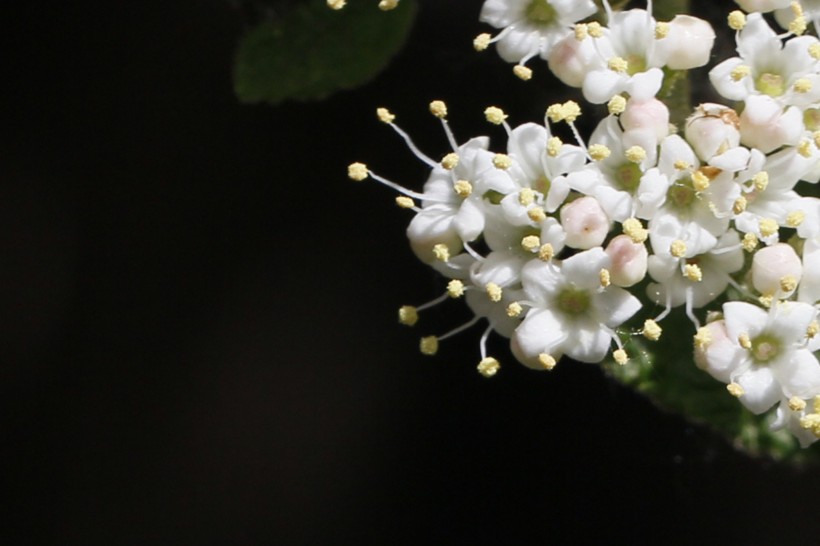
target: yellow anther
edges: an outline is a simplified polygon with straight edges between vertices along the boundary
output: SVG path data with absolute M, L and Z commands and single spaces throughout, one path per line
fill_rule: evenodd
M 654 34 L 656 39 L 662 39 L 668 36 L 669 31 L 670 27 L 669 23 L 665 22 L 657 22 L 656 25 Z
M 810 79 L 804 78 L 800 78 L 794 82 L 793 87 L 796 93 L 806 93 L 811 91 L 813 85 Z
M 447 116 L 447 109 L 446 105 L 443 101 L 439 100 L 433 100 L 429 105 L 429 111 L 436 117 L 440 119 L 445 119 Z
M 599 272 L 599 279 L 601 287 L 605 288 L 611 285 L 611 275 L 609 270 L 603 267 Z
M 753 233 L 750 232 L 745 234 L 742 241 L 741 246 L 748 252 L 753 252 L 759 243 L 757 236 Z
M 674 168 L 677 170 L 685 170 L 691 168 L 691 166 L 687 161 L 683 160 L 676 160 L 674 163 Z
M 812 58 L 816 60 L 820 60 L 820 43 L 815 42 L 810 45 L 808 49 L 809 53 Z
M 746 210 L 748 203 L 745 197 L 741 195 L 737 198 L 733 204 L 732 210 L 735 215 L 740 214 Z
M 418 315 L 417 308 L 409 305 L 405 305 L 400 308 L 398 312 L 398 318 L 400 323 L 404 325 L 411 326 L 417 323 L 418 319 Z
M 820 413 L 820 395 L 816 395 L 813 400 L 813 412 L 816 413 Z
M 538 256 L 540 260 L 545 261 L 550 261 L 554 256 L 554 250 L 553 246 L 549 243 L 544 243 L 539 249 Z
M 521 243 L 521 247 L 525 250 L 529 252 L 535 252 L 539 249 L 541 245 L 540 238 L 535 235 L 529 235 L 522 238 Z
M 591 22 L 587 24 L 587 30 L 588 34 L 594 38 L 599 38 L 603 36 L 603 31 L 600 23 L 596 22 Z
M 800 426 L 804 429 L 811 430 L 816 436 L 820 436 L 820 414 L 816 413 L 812 413 L 805 416 L 800 419 Z
M 513 318 L 520 316 L 523 311 L 523 308 L 520 303 L 516 302 L 512 302 L 507 306 L 506 313 L 508 317 Z
M 762 171 L 753 176 L 752 181 L 756 190 L 759 192 L 765 191 L 769 183 L 769 177 L 767 171 Z
M 807 407 L 806 401 L 802 399 L 795 396 L 790 398 L 788 402 L 788 406 L 792 411 L 797 412 L 802 411 Z
M 562 120 L 562 106 L 560 103 L 556 103 L 549 106 L 546 111 L 546 115 L 552 122 L 556 123 Z
M 441 163 L 442 167 L 447 170 L 452 170 L 458 165 L 459 161 L 459 157 L 456 153 L 452 152 L 447 154 L 442 158 Z
M 701 268 L 696 264 L 685 264 L 683 272 L 684 276 L 689 280 L 695 282 L 701 282 L 703 277 Z
M 620 56 L 616 56 L 611 58 L 607 61 L 607 65 L 609 69 L 617 73 L 626 73 L 628 69 L 628 62 Z
M 704 326 L 699 328 L 694 336 L 694 342 L 696 347 L 702 351 L 706 349 L 712 341 L 712 337 L 711 332 L 708 328 Z
M 518 199 L 520 204 L 524 206 L 528 206 L 534 202 L 535 195 L 534 191 L 530 188 L 523 188 L 519 193 Z
M 763 295 L 758 298 L 759 303 L 763 306 L 767 308 L 770 308 L 774 300 L 773 296 L 771 295 Z
M 506 120 L 508 116 L 503 110 L 495 106 L 491 106 L 486 108 L 484 112 L 486 120 L 491 123 L 496 125 L 500 125 Z
M 429 336 L 421 338 L 420 343 L 420 352 L 425 355 L 435 355 L 438 350 L 438 338 L 435 336 Z
M 473 41 L 473 46 L 476 51 L 480 52 L 486 50 L 489 46 L 491 42 L 491 35 L 488 33 L 480 33 Z
M 465 289 L 463 282 L 457 279 L 453 279 L 448 282 L 447 289 L 448 296 L 455 299 L 463 296 Z
M 685 256 L 687 249 L 685 242 L 681 240 L 674 240 L 670 245 L 669 251 L 672 256 L 678 258 Z
M 544 221 L 547 217 L 545 212 L 543 208 L 537 206 L 532 208 L 527 211 L 528 217 L 534 222 L 539 223 Z
M 387 108 L 379 107 L 376 111 L 378 119 L 382 122 L 388 124 L 394 121 L 396 116 L 391 113 Z
M 644 228 L 640 221 L 635 218 L 629 218 L 623 222 L 623 233 L 630 237 L 633 242 L 639 244 L 646 241 L 648 237 L 648 230 Z
M 642 333 L 644 337 L 652 341 L 656 341 L 660 338 L 662 333 L 662 329 L 657 322 L 651 319 L 647 319 L 644 323 Z
M 800 155 L 806 158 L 811 158 L 812 152 L 811 141 L 807 139 L 803 139 L 797 146 L 797 150 Z
M 622 349 L 618 349 L 613 352 L 613 358 L 617 364 L 622 366 L 626 364 L 629 359 L 626 351 Z
M 555 367 L 557 363 L 555 359 L 550 355 L 546 353 L 542 353 L 538 355 L 538 362 L 543 366 L 546 371 L 552 371 Z
M 751 68 L 746 65 L 739 65 L 731 70 L 730 75 L 731 79 L 736 82 L 741 80 L 751 74 Z
M 783 292 L 793 292 L 797 287 L 798 282 L 796 278 L 792 275 L 784 275 L 779 281 L 780 287 Z
M 563 143 L 559 137 L 549 137 L 547 144 L 547 153 L 550 157 L 554 157 L 558 156 L 561 150 Z
M 777 222 L 773 219 L 769 218 L 764 218 L 759 221 L 759 226 L 761 235 L 766 238 L 777 234 L 778 230 L 778 226 Z
M 412 198 L 404 196 L 398 196 L 395 200 L 396 204 L 401 208 L 409 209 L 414 207 L 415 203 Z
M 388 11 L 394 9 L 398 6 L 399 0 L 380 0 L 378 7 L 384 11 Z
M 805 17 L 801 15 L 802 16 L 795 17 L 789 24 L 788 30 L 792 33 L 798 36 L 804 34 L 807 28 L 807 22 Z
M 441 243 L 434 245 L 432 250 L 434 255 L 436 259 L 442 262 L 446 262 L 449 261 L 450 255 L 449 248 L 446 244 Z
M 752 345 L 751 340 L 748 333 L 744 332 L 738 335 L 738 342 L 741 347 L 745 349 L 751 349 Z
M 564 120 L 568 123 L 573 123 L 581 114 L 581 109 L 579 105 L 574 101 L 570 100 L 563 103 L 562 108 L 562 115 Z
M 742 397 L 745 393 L 744 389 L 737 383 L 733 382 L 728 384 L 726 388 L 729 393 L 733 396 L 737 398 Z
M 486 357 L 481 360 L 477 367 L 478 372 L 483 376 L 487 378 L 493 377 L 499 371 L 500 367 L 500 363 L 494 358 L 490 357 Z
M 621 95 L 614 95 L 610 100 L 607 105 L 608 110 L 609 114 L 614 115 L 618 115 L 624 112 L 626 107 L 626 99 Z
M 795 228 L 799 226 L 804 222 L 805 218 L 805 213 L 800 210 L 795 210 L 787 214 L 786 219 L 786 225 L 791 228 Z
M 790 8 L 793 14 L 797 17 L 803 16 L 803 12 L 802 5 L 797 1 L 792 1 L 790 4 Z
M 709 178 L 702 172 L 698 170 L 693 173 L 691 179 L 692 179 L 693 187 L 696 192 L 702 192 L 708 189 L 710 184 Z
M 497 153 L 493 158 L 492 162 L 495 167 L 499 169 L 506 170 L 512 166 L 512 160 L 507 154 Z
M 361 181 L 368 177 L 368 170 L 366 165 L 362 163 L 357 162 L 349 165 L 348 168 L 348 175 L 352 180 L 357 181 Z
M 513 71 L 514 75 L 524 81 L 529 81 L 532 77 L 532 70 L 527 67 L 523 65 L 517 65 L 513 67 Z
M 820 148 L 820 131 L 816 131 L 812 133 L 812 135 L 813 141 L 815 145 L 815 147 Z
M 632 146 L 625 151 L 625 156 L 627 160 L 633 163 L 639 163 L 645 160 L 647 155 L 645 149 L 640 146 L 634 145 L 636 146 Z
M 744 13 L 738 10 L 736 10 L 731 12 L 728 16 L 728 25 L 732 30 L 738 31 L 744 28 L 746 23 L 746 17 Z
M 454 190 L 460 197 L 465 198 L 471 195 L 473 190 L 472 186 L 469 181 L 463 180 L 458 180 L 454 185 Z
M 587 38 L 589 34 L 588 29 L 588 25 L 583 23 L 579 23 L 574 26 L 574 35 L 576 40 L 581 41 Z
M 815 320 L 808 325 L 806 334 L 809 339 L 814 338 L 820 331 L 820 324 Z
M 591 158 L 595 161 L 599 161 L 603 160 L 607 158 L 611 155 L 611 150 L 606 146 L 602 144 L 594 144 L 588 147 L 588 152 Z
M 331 9 L 338 10 L 342 9 L 346 4 L 346 0 L 327 0 L 327 4 Z
M 489 298 L 493 302 L 498 302 L 501 300 L 503 291 L 501 287 L 495 283 L 489 282 L 485 288 Z

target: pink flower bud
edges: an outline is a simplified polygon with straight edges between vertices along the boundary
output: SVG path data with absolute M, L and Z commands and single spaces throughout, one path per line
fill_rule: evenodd
M 612 263 L 610 270 L 611 282 L 617 286 L 628 287 L 635 285 L 643 279 L 647 272 L 648 254 L 644 244 L 634 243 L 628 235 L 619 235 L 611 240 L 605 251 L 610 258 Z
M 739 121 L 737 114 L 733 109 L 719 104 L 705 103 L 698 106 L 693 114 L 686 120 L 685 137 L 701 160 L 707 161 L 713 157 L 739 145 L 740 140 Z
M 550 69 L 564 84 L 573 87 L 581 87 L 587 73 L 592 69 L 601 65 L 600 56 L 594 47 L 592 39 L 577 40 L 573 34 L 570 34 L 563 39 L 556 43 L 550 51 L 547 61 Z
M 751 269 L 752 277 L 752 283 L 756 290 L 765 295 L 776 295 L 781 298 L 790 296 L 801 279 L 803 271 L 801 261 L 794 249 L 786 243 L 778 243 L 758 250 L 754 256 Z
M 620 121 L 625 131 L 642 130 L 647 130 L 656 137 L 657 141 L 661 140 L 669 134 L 669 111 L 666 105 L 662 102 L 654 98 L 642 101 L 637 101 L 631 98 L 626 104 L 626 108 L 620 117 Z
M 735 350 L 737 341 L 729 339 L 724 319 L 708 323 L 703 329 L 704 344 L 695 344 L 694 358 L 696 365 L 701 369 L 705 370 L 716 379 L 728 383 L 731 379 L 731 372 L 735 366 Z
M 740 131 L 742 143 L 747 146 L 757 148 L 764 153 L 768 153 L 784 145 L 796 145 L 804 130 L 802 113 L 797 107 L 792 106 L 785 110 L 771 97 L 763 95 L 752 95 L 746 99 L 746 106 L 740 117 Z
M 578 249 L 589 249 L 601 245 L 605 239 L 610 227 L 609 219 L 596 199 L 592 197 L 581 197 L 563 207 L 560 212 L 561 225 L 566 233 L 566 245 Z
M 714 31 L 709 23 L 702 19 L 686 15 L 676 15 L 669 24 L 669 34 L 656 42 L 660 56 L 666 60 L 666 65 L 672 70 L 686 70 L 706 65 L 709 60 L 715 37 Z

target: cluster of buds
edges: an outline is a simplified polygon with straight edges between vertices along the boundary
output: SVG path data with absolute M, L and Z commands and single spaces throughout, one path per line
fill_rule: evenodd
M 605 3 L 607 25 L 582 21 L 597 12 L 590 0 L 486 0 L 481 19 L 502 30 L 495 36 L 481 34 L 474 42 L 479 51 L 494 43 L 519 77 L 529 79 L 528 61 L 539 56 L 560 80 L 580 89 L 588 102 L 607 105 L 609 113 L 585 140 L 575 126 L 582 107 L 572 101 L 548 107 L 543 122 L 512 126 L 501 108 L 486 108 L 486 121 L 505 129 L 507 146 L 492 152 L 488 136 L 457 141 L 447 121 L 447 105 L 432 101 L 429 111 L 440 120 L 451 149 L 437 161 L 420 151 L 384 107 L 376 112 L 432 170 L 421 191 L 413 191 L 380 176 L 361 163 L 350 164 L 348 175 L 355 180 L 373 179 L 399 192 L 396 204 L 415 213 L 406 232 L 416 256 L 449 279 L 446 292 L 426 305 L 401 307 L 401 323 L 415 325 L 421 312 L 448 299 L 463 298 L 475 317 L 447 334 L 422 337 L 421 352 L 434 355 L 441 341 L 479 322 L 487 323 L 480 342 L 479 372 L 489 378 L 499 372 L 500 362 L 487 354 L 486 340 L 493 333 L 510 338 L 511 351 L 524 366 L 551 371 L 565 355 L 579 362 L 598 363 L 608 359 L 629 366 L 631 341 L 638 336 L 657 342 L 669 313 L 682 313 L 691 320 L 696 364 L 719 381 L 752 412 L 759 414 L 777 407 L 773 426 L 790 430 L 805 446 L 820 437 L 820 380 L 818 306 L 820 299 L 820 199 L 806 195 L 820 179 L 820 40 L 803 34 L 813 16 L 798 3 L 766 2 L 737 1 L 743 7 L 772 8 L 788 31 L 777 35 L 760 12 L 732 12 L 727 20 L 736 37 L 738 56 L 721 62 L 708 73 L 715 90 L 733 104 L 701 104 L 680 127 L 671 126 L 668 107 L 656 98 L 666 72 L 703 66 L 708 61 L 715 35 L 708 22 L 681 14 L 668 23 L 655 21 L 649 8 L 615 12 Z

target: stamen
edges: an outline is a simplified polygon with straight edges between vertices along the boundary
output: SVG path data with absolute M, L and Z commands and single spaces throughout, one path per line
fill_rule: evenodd
M 514 75 L 524 81 L 529 81 L 532 77 L 532 70 L 524 65 L 517 65 L 513 67 L 513 71 Z
M 454 299 L 461 297 L 464 293 L 465 289 L 463 282 L 457 279 L 454 279 L 448 282 L 447 288 L 447 292 L 448 296 Z
M 759 221 L 759 227 L 761 235 L 766 238 L 777 234 L 779 228 L 776 221 L 770 218 L 764 218 Z
M 363 163 L 356 162 L 348 165 L 348 175 L 352 180 L 357 181 L 361 181 L 367 178 L 368 174 L 367 166 Z
M 645 242 L 648 237 L 648 230 L 644 228 L 640 220 L 633 218 L 629 218 L 623 222 L 622 226 L 623 228 L 623 233 L 630 237 L 630 238 L 634 243 L 639 244 Z
M 538 362 L 543 366 L 546 371 L 552 371 L 555 367 L 557 363 L 555 359 L 550 355 L 546 353 L 542 353 L 538 355 Z
M 769 181 L 769 177 L 767 171 L 761 171 L 755 175 L 752 179 L 755 189 L 759 192 L 763 192 L 767 188 Z
M 533 235 L 529 235 L 522 238 L 521 243 L 521 247 L 525 250 L 529 252 L 536 252 L 540 248 L 541 244 L 540 237 Z
M 608 110 L 609 114 L 613 115 L 617 115 L 623 113 L 626 107 L 626 99 L 621 95 L 616 95 L 611 98 L 607 105 Z
M 693 188 L 697 192 L 702 192 L 709 188 L 710 183 L 709 178 L 699 170 L 693 173 L 691 179 L 692 177 Z
M 523 311 L 523 306 L 518 302 L 512 302 L 507 306 L 506 313 L 508 317 L 513 318 L 520 316 Z
M 492 106 L 489 107 L 484 110 L 485 117 L 488 122 L 496 125 L 500 125 L 504 123 L 508 116 L 502 109 Z
M 662 329 L 657 323 L 657 322 L 651 319 L 647 319 L 644 323 L 642 333 L 644 337 L 652 341 L 656 341 L 660 338 L 662 333 Z
M 404 196 L 398 196 L 395 200 L 396 203 L 400 208 L 411 209 L 415 207 L 415 202 L 411 198 Z
M 730 76 L 733 81 L 737 82 L 750 75 L 751 73 L 751 68 L 746 65 L 739 65 L 734 68 L 730 71 Z
M 738 335 L 738 343 L 742 348 L 747 349 L 751 349 L 752 345 L 751 340 L 748 333 L 744 332 Z
M 746 17 L 744 13 L 738 10 L 733 10 L 728 16 L 728 26 L 732 29 L 736 31 L 740 31 L 745 27 L 746 21 Z
M 587 24 L 587 30 L 588 34 L 594 38 L 599 38 L 603 36 L 603 31 L 601 25 L 597 22 L 591 22 Z
M 398 6 L 399 0 L 380 0 L 378 7 L 384 11 L 388 11 L 394 9 Z
M 429 336 L 421 338 L 420 343 L 420 352 L 425 355 L 431 356 L 436 354 L 438 350 L 439 341 L 436 336 Z
M 539 207 L 534 207 L 529 209 L 527 213 L 529 218 L 534 222 L 538 223 L 544 221 L 547 217 L 545 212 L 543 208 Z
M 406 305 L 400 308 L 398 312 L 398 319 L 401 324 L 409 326 L 412 326 L 416 324 L 418 320 L 418 309 L 412 306 Z
M 741 244 L 744 250 L 748 252 L 753 252 L 759 243 L 757 236 L 753 233 L 749 232 L 744 235 L 743 239 Z
M 796 412 L 803 411 L 807 406 L 806 402 L 802 399 L 797 397 L 791 397 L 788 402 L 788 406 L 792 411 Z
M 494 377 L 500 368 L 500 363 L 494 358 L 490 357 L 486 357 L 481 360 L 477 367 L 478 370 L 481 375 L 487 378 Z
M 627 354 L 625 350 L 621 349 L 618 349 L 613 352 L 613 358 L 617 364 L 622 366 L 626 364 L 629 359 Z
M 480 52 L 486 50 L 489 46 L 491 42 L 491 35 L 488 33 L 482 33 L 477 36 L 473 41 L 473 46 L 476 51 Z
M 441 165 L 444 169 L 449 170 L 453 170 L 457 166 L 459 162 L 459 158 L 458 154 L 452 152 L 447 154 L 442 158 Z
M 712 340 L 712 335 L 710 330 L 706 327 L 702 327 L 697 329 L 694 339 L 695 346 L 699 349 L 703 351 L 711 344 Z
M 495 167 L 501 170 L 509 169 L 512 165 L 512 160 L 507 154 L 497 153 L 493 158 L 492 162 Z
M 463 198 L 465 198 L 471 195 L 473 190 L 472 186 L 469 181 L 463 180 L 458 180 L 454 185 L 454 190 L 456 194 Z
M 589 147 L 588 152 L 591 159 L 595 161 L 599 161 L 603 160 L 607 158 L 611 155 L 611 150 L 606 146 L 602 144 L 594 144 Z
M 744 389 L 737 383 L 733 382 L 728 384 L 726 388 L 729 393 L 734 397 L 739 398 L 745 394 Z
M 446 105 L 443 101 L 439 100 L 433 100 L 429 105 L 429 109 L 432 114 L 436 117 L 440 119 L 446 119 L 447 115 L 447 109 Z
M 609 270 L 603 267 L 599 272 L 599 279 L 601 287 L 605 288 L 611 285 L 611 275 Z
M 662 39 L 667 37 L 670 30 L 670 26 L 668 22 L 657 22 L 655 29 L 655 39 Z
M 487 284 L 485 288 L 490 300 L 495 303 L 499 302 L 502 298 L 503 291 L 501 287 L 495 283 L 491 282 Z
M 383 107 L 379 107 L 376 111 L 378 119 L 383 123 L 390 124 L 394 122 L 396 116 L 391 113 L 388 109 Z
M 441 243 L 434 245 L 432 250 L 434 255 L 436 259 L 442 262 L 446 262 L 449 261 L 450 255 L 449 248 L 446 244 Z
M 552 137 L 548 140 L 547 147 L 547 152 L 550 157 L 557 157 L 559 154 L 563 143 L 559 137 Z
M 607 60 L 607 65 L 609 69 L 617 73 L 626 73 L 628 69 L 628 62 L 621 57 L 616 56 L 611 58 Z
M 346 4 L 346 0 L 327 0 L 327 4 L 331 9 L 335 10 L 339 10 L 343 8 Z
M 524 206 L 528 206 L 534 202 L 535 194 L 533 190 L 529 188 L 523 188 L 519 193 L 519 203 Z
M 540 248 L 538 254 L 539 259 L 543 261 L 550 261 L 554 256 L 554 250 L 553 246 L 549 243 L 544 243 Z
M 686 254 L 687 248 L 685 242 L 681 240 L 674 240 L 670 245 L 670 254 L 674 257 L 678 258 L 682 258 Z
M 804 78 L 800 78 L 794 82 L 793 88 L 795 92 L 800 93 L 807 93 L 812 90 L 813 85 L 810 79 Z

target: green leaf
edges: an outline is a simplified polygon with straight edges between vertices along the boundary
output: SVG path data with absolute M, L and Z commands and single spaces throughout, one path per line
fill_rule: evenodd
M 326 0 L 311 0 L 306 3 L 295 6 L 279 19 L 261 24 L 246 34 L 239 45 L 234 68 L 234 90 L 240 101 L 248 103 L 266 102 L 276 104 L 286 99 L 307 100 L 320 100 L 338 90 L 356 87 L 372 79 L 401 47 L 408 36 L 416 11 L 414 0 L 402 0 L 396 9 L 385 12 L 379 9 L 375 0 L 357 0 L 337 12 L 327 7 Z

